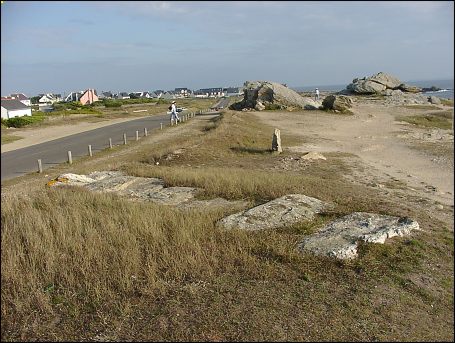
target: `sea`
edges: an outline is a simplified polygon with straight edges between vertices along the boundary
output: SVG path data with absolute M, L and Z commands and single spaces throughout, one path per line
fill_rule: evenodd
M 454 99 L 454 82 L 453 78 L 448 80 L 417 80 L 403 81 L 405 83 L 423 88 L 430 88 L 434 86 L 441 89 L 440 91 L 432 92 L 426 92 L 422 93 L 429 96 L 433 95 L 442 98 L 450 99 Z M 340 91 L 346 88 L 347 84 L 342 85 L 338 84 L 339 85 L 317 85 L 301 87 L 289 87 L 296 91 L 303 92 L 307 92 L 314 91 L 315 88 L 317 88 L 322 92 L 335 92 Z

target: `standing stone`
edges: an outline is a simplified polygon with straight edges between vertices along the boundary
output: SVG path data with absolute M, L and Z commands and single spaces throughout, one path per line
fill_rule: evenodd
M 279 129 L 275 129 L 272 142 L 272 151 L 276 151 L 279 153 L 283 152 L 282 151 L 281 140 L 280 135 L 280 131 Z

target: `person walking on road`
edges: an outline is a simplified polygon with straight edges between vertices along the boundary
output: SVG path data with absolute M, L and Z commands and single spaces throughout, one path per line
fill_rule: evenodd
M 176 104 L 175 106 L 176 102 L 174 101 L 172 101 L 171 108 L 171 121 L 174 120 L 176 124 L 178 120 L 180 123 L 180 119 L 177 113 Z
M 316 102 L 318 99 L 319 101 L 320 95 L 318 88 L 316 88 L 315 91 L 315 98 Z

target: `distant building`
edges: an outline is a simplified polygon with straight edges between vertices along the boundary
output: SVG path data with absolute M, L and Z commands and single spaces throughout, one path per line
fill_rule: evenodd
M 31 106 L 31 101 L 29 97 L 28 97 L 22 93 L 14 93 L 16 94 L 11 94 L 10 97 L 11 99 L 15 99 L 20 101 L 27 106 Z
M 44 94 L 39 98 L 38 103 L 41 104 L 52 104 L 59 101 L 62 101 L 61 95 L 60 94 L 56 94 L 48 93 L 46 94 Z
M 186 88 L 175 88 L 174 93 L 177 96 L 183 98 L 189 97 L 191 94 L 192 93 L 190 89 Z
M 66 102 L 79 101 L 80 98 L 82 94 L 82 92 L 71 92 L 66 96 L 64 101 Z
M 206 89 L 201 89 L 195 92 L 194 92 L 196 97 L 219 97 L 224 96 L 223 88 L 204 88 Z
M 1 118 L 4 119 L 9 119 L 15 117 L 27 116 L 31 116 L 31 107 L 26 105 L 19 100 L 15 99 L 10 99 L 2 98 L 1 101 Z
M 116 97 L 114 98 L 122 100 L 123 99 L 130 99 L 130 95 L 126 92 L 120 92 L 114 96 Z
M 110 99 L 114 98 L 114 96 L 112 92 L 110 91 L 106 92 L 102 92 L 98 97 L 100 99 Z
M 87 89 L 81 96 L 79 99 L 82 105 L 92 104 L 94 102 L 99 100 L 97 95 L 96 90 L 92 89 Z
M 223 89 L 224 96 L 236 96 L 241 95 L 241 89 L 238 87 L 228 87 Z

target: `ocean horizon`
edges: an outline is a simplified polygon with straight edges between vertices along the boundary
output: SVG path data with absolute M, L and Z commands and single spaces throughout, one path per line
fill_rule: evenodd
M 426 92 L 422 94 L 434 95 L 441 98 L 454 99 L 454 79 L 444 79 L 442 80 L 415 80 L 405 81 L 403 82 L 412 85 L 417 86 L 421 88 L 430 88 L 433 86 L 441 89 L 440 91 L 432 92 Z M 335 92 L 340 91 L 346 88 L 349 83 L 344 84 L 326 85 L 316 85 L 296 87 L 289 87 L 296 91 L 312 91 L 316 88 L 323 92 Z

